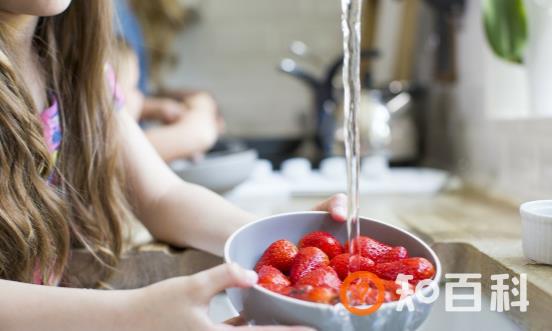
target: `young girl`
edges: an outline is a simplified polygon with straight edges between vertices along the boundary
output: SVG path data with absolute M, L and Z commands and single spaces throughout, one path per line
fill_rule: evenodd
M 253 217 L 208 190 L 180 181 L 157 155 L 127 112 L 116 110 L 114 85 L 109 82 L 109 49 L 112 44 L 110 0 L 0 0 L 0 330 L 53 330 L 120 330 L 224 330 L 232 327 L 212 324 L 206 315 L 207 305 L 213 295 L 228 287 L 246 287 L 256 283 L 256 274 L 234 265 L 223 265 L 192 276 L 175 278 L 142 289 L 123 291 L 106 291 L 55 287 L 65 284 L 67 261 L 72 248 L 79 247 L 87 250 L 106 266 L 114 268 L 121 252 L 122 222 L 135 214 L 156 238 L 174 245 L 190 246 L 220 255 L 226 237 Z M 336 221 L 344 221 L 344 196 L 339 196 L 322 203 L 317 209 L 330 211 Z M 288 328 L 251 328 L 251 330 L 288 330 Z

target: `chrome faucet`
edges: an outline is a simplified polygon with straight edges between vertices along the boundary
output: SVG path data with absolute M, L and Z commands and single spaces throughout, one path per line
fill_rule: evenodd
M 333 83 L 343 64 L 343 56 L 341 55 L 328 65 L 321 78 L 319 78 L 301 68 L 293 58 L 283 58 L 278 68 L 281 71 L 298 79 L 307 85 L 311 90 L 313 94 L 313 107 L 315 116 L 316 130 L 314 136 L 314 141 L 319 149 L 320 159 L 332 156 L 332 152 L 335 134 L 335 113 L 337 105 L 337 100 Z M 290 50 L 294 55 L 305 58 L 320 60 L 309 52 L 308 48 L 303 42 L 295 41 L 290 46 Z M 365 59 L 374 58 L 379 56 L 379 52 L 375 50 L 362 51 L 361 57 Z

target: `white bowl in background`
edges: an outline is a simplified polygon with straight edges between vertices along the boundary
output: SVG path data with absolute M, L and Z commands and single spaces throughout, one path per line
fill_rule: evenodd
M 221 193 L 228 191 L 245 181 L 253 173 L 258 156 L 257 152 L 251 148 L 246 150 L 231 152 L 218 152 L 207 154 L 205 158 L 195 163 L 184 160 L 173 161 L 170 165 L 174 172 L 185 181 L 203 186 L 214 191 Z

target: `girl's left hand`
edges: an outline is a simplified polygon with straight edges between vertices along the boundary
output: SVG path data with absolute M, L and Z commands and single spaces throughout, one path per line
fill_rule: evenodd
M 320 203 L 313 208 L 313 210 L 318 211 L 324 211 L 329 212 L 334 221 L 341 222 L 346 221 L 347 217 L 347 197 L 344 193 L 339 193 Z

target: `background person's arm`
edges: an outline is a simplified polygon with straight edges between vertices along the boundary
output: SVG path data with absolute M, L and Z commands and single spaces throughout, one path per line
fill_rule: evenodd
M 142 119 L 152 119 L 161 121 L 163 124 L 145 130 L 148 140 L 152 143 L 156 150 L 165 161 L 171 161 L 180 158 L 190 158 L 204 153 L 214 145 L 223 126 L 223 122 L 217 110 L 217 106 L 213 98 L 205 93 L 193 93 L 178 102 L 174 99 L 160 98 L 149 98 L 143 109 Z
M 145 120 L 157 120 L 167 124 L 175 122 L 179 118 L 183 111 L 183 105 L 179 102 L 173 99 L 163 97 L 145 96 L 142 109 L 140 119 Z

